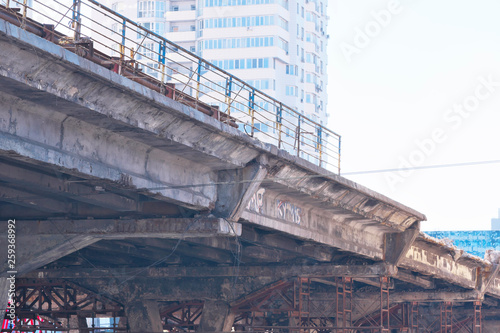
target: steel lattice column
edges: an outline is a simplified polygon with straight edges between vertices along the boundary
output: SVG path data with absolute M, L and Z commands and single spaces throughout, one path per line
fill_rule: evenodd
M 389 277 L 380 277 L 380 288 L 381 296 L 380 300 L 381 304 L 380 309 L 380 327 L 381 325 L 380 333 L 389 333 L 390 317 L 389 304 L 390 306 L 389 299 L 389 292 L 390 282 Z
M 411 302 L 410 311 L 409 321 L 410 333 L 418 333 L 418 302 Z
M 308 327 L 310 324 L 310 296 L 311 280 L 308 278 L 302 278 L 298 277 L 295 287 L 295 298 L 294 302 L 297 315 L 296 321 L 295 325 L 300 326 L 304 326 Z M 292 330 L 292 332 L 297 332 L 301 330 Z M 306 329 L 302 331 L 309 331 L 309 329 Z
M 453 330 L 452 325 L 453 327 L 452 312 L 452 302 L 442 302 L 441 307 L 441 333 L 452 333 Z
M 344 329 L 335 331 L 341 333 L 346 333 L 349 331 L 344 328 L 352 326 L 352 308 L 353 302 L 352 298 L 353 286 L 353 279 L 350 277 L 344 277 L 336 279 L 336 326 Z
M 481 313 L 482 303 L 481 301 L 478 301 L 474 302 L 474 310 L 473 329 L 473 333 L 482 333 L 482 315 Z

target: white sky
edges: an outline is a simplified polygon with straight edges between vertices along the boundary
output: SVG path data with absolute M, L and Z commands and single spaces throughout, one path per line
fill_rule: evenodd
M 342 172 L 349 172 L 400 168 L 403 159 L 413 166 L 417 166 L 500 160 L 500 19 L 500 1 L 496 0 L 399 0 L 329 0 L 329 57 L 328 61 L 329 127 L 342 135 Z M 500 206 L 500 163 L 491 164 L 387 173 L 378 173 L 344 176 L 425 214 L 428 221 L 422 223 L 422 230 L 489 230 L 491 218 L 497 217 Z M 364 41 L 358 37 L 356 53 L 349 55 L 345 50 L 348 44 L 354 46 L 358 31 L 378 27 L 372 11 L 386 10 L 391 4 L 398 4 L 387 25 Z M 428 142 L 434 137 L 435 144 L 420 148 L 415 141 Z M 452 107 L 466 103 L 462 116 L 454 111 Z M 487 87 L 483 80 L 495 82 Z

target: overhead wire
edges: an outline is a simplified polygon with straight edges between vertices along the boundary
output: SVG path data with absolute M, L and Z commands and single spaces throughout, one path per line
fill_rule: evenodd
M 175 189 L 205 187 L 223 185 L 227 185 L 246 184 L 258 182 L 261 183 L 266 183 L 278 181 L 298 180 L 314 178 L 327 177 L 344 176 L 379 173 L 395 172 L 417 170 L 459 167 L 500 163 L 500 160 L 489 160 L 485 161 L 468 162 L 448 164 L 442 164 L 423 166 L 419 166 L 404 168 L 378 169 L 359 171 L 341 173 L 340 175 L 332 173 L 324 173 L 305 175 L 293 177 L 272 177 L 261 180 L 252 180 L 254 179 L 222 182 L 215 182 L 194 184 L 165 186 L 145 188 L 147 190 L 151 191 Z

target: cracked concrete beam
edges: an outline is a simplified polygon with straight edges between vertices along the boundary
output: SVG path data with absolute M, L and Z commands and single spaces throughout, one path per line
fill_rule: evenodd
M 241 233 L 241 226 L 234 223 L 232 228 L 225 220 L 216 218 L 206 219 L 158 218 L 160 219 L 147 219 L 135 220 L 131 219 L 115 220 L 54 220 L 32 221 L 16 221 L 16 243 L 23 244 L 17 248 L 16 267 L 18 274 L 22 274 L 47 264 L 90 245 L 102 239 L 119 239 L 149 237 L 160 238 L 210 237 L 217 236 L 235 236 Z M 5 258 L 4 264 L 1 266 L 2 272 L 7 271 L 6 250 L 0 258 Z M 1 272 L 0 276 L 7 274 Z
M 389 263 L 393 265 L 398 266 L 400 262 L 405 256 L 411 246 L 419 234 L 420 230 L 418 221 L 416 223 L 402 232 L 396 233 L 389 233 L 385 235 L 384 250 L 384 260 Z
M 273 265 L 257 266 L 219 267 L 207 266 L 202 268 L 198 267 L 155 267 L 144 269 L 141 275 L 148 278 L 215 277 L 268 277 L 274 279 L 279 279 L 291 277 L 324 277 L 346 276 L 355 277 L 368 277 L 391 276 L 397 273 L 397 269 L 393 266 L 381 263 L 370 265 L 331 265 L 326 264 L 316 265 Z M 57 270 L 42 270 L 32 273 L 39 277 L 50 278 L 59 278 L 78 279 L 82 278 L 91 279 L 96 279 L 126 274 L 131 274 L 138 269 L 59 269 Z
M 133 211 L 137 210 L 137 202 L 129 198 L 115 194 L 104 192 L 101 190 L 96 190 L 94 187 L 73 182 L 50 175 L 3 162 L 0 162 L 0 179 L 8 183 L 30 187 L 42 192 L 64 196 L 74 200 L 84 202 L 101 207 L 109 208 L 120 211 Z M 59 205 L 53 208 L 58 210 L 65 209 Z M 39 209 L 43 209 L 40 205 L 36 205 Z M 12 195 L 13 189 L 8 192 Z M 45 209 L 51 209 L 48 205 Z
M 214 215 L 236 222 L 238 221 L 242 213 L 259 188 L 260 185 L 267 175 L 267 169 L 262 165 L 266 163 L 265 157 L 261 156 L 258 162 L 251 163 L 242 169 L 222 170 L 218 174 L 217 198 L 213 212 Z

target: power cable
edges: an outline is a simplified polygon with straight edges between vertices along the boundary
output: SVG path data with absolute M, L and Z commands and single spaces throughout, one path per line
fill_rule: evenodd
M 365 174 L 380 173 L 393 172 L 404 171 L 417 170 L 430 169 L 445 168 L 456 167 L 469 166 L 478 165 L 493 164 L 500 163 L 500 160 L 486 160 L 488 161 L 465 162 L 461 163 L 443 164 L 432 165 L 424 166 L 418 166 L 406 168 L 381 169 L 375 170 L 371 170 L 351 172 L 344 173 L 341 175 L 354 175 Z
M 205 183 L 182 185 L 166 186 L 145 188 L 150 191 L 163 190 L 201 187 L 205 187 L 223 185 L 247 184 L 257 182 L 266 183 L 278 181 L 297 180 L 324 177 L 354 175 L 378 173 L 392 172 L 412 170 L 434 169 L 439 168 L 444 168 L 468 166 L 500 163 L 500 160 L 488 160 L 486 161 L 467 162 L 448 164 L 442 164 L 423 166 L 418 166 L 406 168 L 379 169 L 371 170 L 348 172 L 342 173 L 339 175 L 332 173 L 328 173 L 308 175 L 293 177 L 277 177 L 267 178 L 263 180 L 245 180 L 237 181 L 219 182 Z

